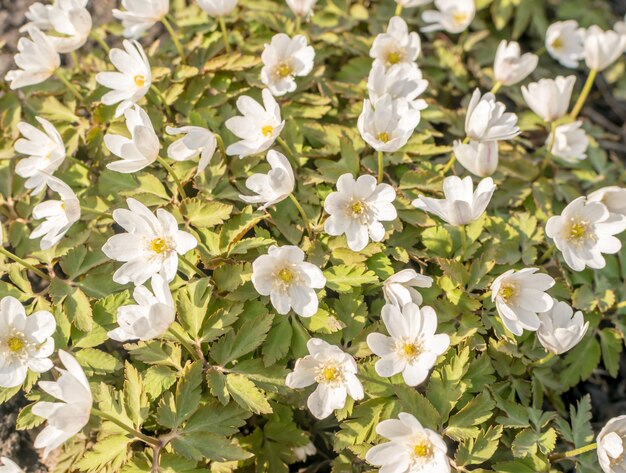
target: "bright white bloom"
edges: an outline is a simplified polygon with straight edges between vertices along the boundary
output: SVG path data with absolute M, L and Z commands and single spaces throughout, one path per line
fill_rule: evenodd
M 616 218 L 620 216 L 626 217 L 626 188 L 622 188 L 615 186 L 608 186 L 600 189 L 590 194 L 587 199 L 590 202 L 600 202 L 604 204 L 612 215 L 612 218 Z
M 315 445 L 311 441 L 303 447 L 297 447 L 292 450 L 296 458 L 300 463 L 306 461 L 307 457 L 315 455 L 317 452 Z
M 20 38 L 17 45 L 18 52 L 15 56 L 15 62 L 19 69 L 9 71 L 6 76 L 6 80 L 11 82 L 10 88 L 14 90 L 20 88 L 41 83 L 48 79 L 60 67 L 61 61 L 53 43 L 41 30 L 31 25 L 28 30 L 31 39 L 25 38 Z
M 9 388 L 20 386 L 24 381 L 29 370 L 38 373 L 42 373 L 51 369 L 53 365 L 49 358 L 54 350 L 54 341 L 52 337 L 56 329 L 56 322 L 52 314 L 46 311 L 36 312 L 27 317 L 23 305 L 17 300 L 9 295 L 0 300 L 0 387 Z
M 317 0 L 286 0 L 287 4 L 294 14 L 302 17 L 306 17 L 312 14 L 314 8 Z
M 324 228 L 327 233 L 332 236 L 346 235 L 348 246 L 352 251 L 360 251 L 366 247 L 370 238 L 375 242 L 382 241 L 385 235 L 385 230 L 381 222 L 395 220 L 398 215 L 393 203 L 396 197 L 396 191 L 388 184 L 378 184 L 373 176 L 365 175 L 356 180 L 348 172 L 339 178 L 337 184 L 337 191 L 330 194 L 324 202 L 324 209 L 331 216 L 326 220 Z
M 585 323 L 582 312 L 579 311 L 574 314 L 573 308 L 566 303 L 554 300 L 554 305 L 549 311 L 539 314 L 540 322 L 540 326 L 537 331 L 537 335 L 540 342 L 545 349 L 557 355 L 563 354 L 575 346 L 581 341 L 588 329 L 589 322 Z
M 178 161 L 185 161 L 194 159 L 200 156 L 196 175 L 202 173 L 209 164 L 217 148 L 217 139 L 211 130 L 196 126 L 186 126 L 178 128 L 168 127 L 166 128 L 167 134 L 174 135 L 184 134 L 184 137 L 173 142 L 168 148 L 167 152 L 169 158 Z
M 589 144 L 589 137 L 582 127 L 582 121 L 578 121 L 557 126 L 555 130 L 554 137 L 551 133 L 546 142 L 547 147 L 553 142 L 552 149 L 549 151 L 554 155 L 568 162 L 573 163 L 586 159 L 586 154 Z
M 109 56 L 112 63 L 120 72 L 101 72 L 96 75 L 96 81 L 103 86 L 112 90 L 106 93 L 101 100 L 103 104 L 108 105 L 119 103 L 115 116 L 119 117 L 134 104 L 146 95 L 152 84 L 152 75 L 149 61 L 141 44 L 137 41 L 123 40 L 124 50 L 116 48 L 111 49 Z
M 520 46 L 518 42 L 513 41 L 509 42 L 503 40 L 498 47 L 495 58 L 494 67 L 494 73 L 496 81 L 508 86 L 513 85 L 524 80 L 536 69 L 538 62 L 538 56 L 531 53 L 521 54 Z
M 488 93 L 482 96 L 480 90 L 476 88 L 469 103 L 466 117 L 465 128 L 467 136 L 472 140 L 477 141 L 495 141 L 512 139 L 521 132 L 517 126 L 517 116 L 513 113 L 506 113 L 506 108 L 504 104 L 497 101 L 494 94 Z
M 374 104 L 369 100 L 364 100 L 363 110 L 358 119 L 358 128 L 362 138 L 377 151 L 384 152 L 396 152 L 407 143 L 421 119 L 420 112 L 410 107 L 408 102 L 404 99 L 393 100 L 390 95 L 385 95 Z
M 326 281 L 321 270 L 313 264 L 304 261 L 305 254 L 299 247 L 289 245 L 281 247 L 273 245 L 268 249 L 268 254 L 259 256 L 253 263 L 252 283 L 259 294 L 270 297 L 273 306 L 279 314 L 286 315 L 292 309 L 301 317 L 312 317 L 318 310 L 318 299 L 315 290 L 325 287 Z
M 556 79 L 542 79 L 537 82 L 531 83 L 527 86 L 522 86 L 521 88 L 524 99 L 530 108 L 540 117 L 547 122 L 552 122 L 564 117 L 567 113 L 574 85 L 576 81 L 576 77 L 572 75 L 567 77 L 558 76 Z
M 263 67 L 261 71 L 261 79 L 273 95 L 280 96 L 295 91 L 297 87 L 295 77 L 302 77 L 307 75 L 313 70 L 315 52 L 312 46 L 308 46 L 306 36 L 298 35 L 292 38 L 282 32 L 273 36 L 270 44 L 266 44 L 262 56 Z
M 117 19 L 121 20 L 124 27 L 124 36 L 128 38 L 136 39 L 156 23 L 161 21 L 169 11 L 169 0 L 122 0 L 122 7 L 127 11 L 121 11 L 117 9 L 113 9 L 113 16 Z
M 417 208 L 434 214 L 451 225 L 457 226 L 470 224 L 479 218 L 485 211 L 497 186 L 490 177 L 481 180 L 474 193 L 472 178 L 468 176 L 462 179 L 456 176 L 449 176 L 444 179 L 443 185 L 444 199 L 436 199 L 420 196 L 411 203 Z
M 47 200 L 35 206 L 32 212 L 32 217 L 37 220 L 42 219 L 46 219 L 30 234 L 30 239 L 35 239 L 43 236 L 39 246 L 43 250 L 49 249 L 61 240 L 74 223 L 80 219 L 81 213 L 80 203 L 76 195 L 70 187 L 62 181 L 54 177 L 50 176 L 47 181 L 48 186 L 60 196 L 61 200 Z
M 366 461 L 371 464 L 380 468 L 380 473 L 449 473 L 451 469 L 449 460 L 447 456 L 447 447 L 441 436 L 432 430 L 424 428 L 421 424 L 411 413 L 399 413 L 399 420 L 393 419 L 384 420 L 377 425 L 376 431 L 380 436 L 391 441 L 372 447 L 366 454 Z
M 401 63 L 411 63 L 415 61 L 421 52 L 421 41 L 418 33 L 414 32 L 409 33 L 407 23 L 400 17 L 395 16 L 390 19 L 386 33 L 378 34 L 370 50 L 370 57 L 374 59 L 374 65 L 379 64 L 383 66 L 388 67 Z
M 474 0 L 434 0 L 434 4 L 437 10 L 431 10 L 425 11 L 422 15 L 422 19 L 427 23 L 432 24 L 422 28 L 422 32 L 429 32 L 443 30 L 453 34 L 465 31 L 473 21 L 476 11 Z
M 334 410 L 344 408 L 348 394 L 353 400 L 361 400 L 364 396 L 363 387 L 356 375 L 358 369 L 354 358 L 337 347 L 317 338 L 312 338 L 307 343 L 307 347 L 310 354 L 297 360 L 293 372 L 288 374 L 285 382 L 288 387 L 296 389 L 307 387 L 318 382 L 317 388 L 308 398 L 307 405 L 313 416 L 319 419 L 323 419 L 331 415 Z
M 0 473 L 24 473 L 24 471 L 14 462 L 8 458 L 6 457 L 0 457 L 0 461 L 2 462 L 2 465 L 0 465 Z
M 136 285 L 141 285 L 155 274 L 160 273 L 168 282 L 174 279 L 178 268 L 178 254 L 183 255 L 197 246 L 197 240 L 189 233 L 178 230 L 178 224 L 173 215 L 163 209 L 158 209 L 155 216 L 145 205 L 135 199 L 129 198 L 127 202 L 129 209 L 116 209 L 113 213 L 113 218 L 127 233 L 118 234 L 111 237 L 105 244 L 102 250 L 108 258 L 125 263 L 113 274 L 113 280 L 120 284 L 126 284 L 132 281 Z
M 427 107 L 426 101 L 418 98 L 421 94 L 425 92 L 428 86 L 428 81 L 424 80 L 421 72 L 418 66 L 413 63 L 401 63 L 388 68 L 376 63 L 371 69 L 368 80 L 368 86 L 369 96 L 372 103 L 376 104 L 381 97 L 388 94 L 394 100 L 401 99 L 405 99 L 413 109 L 419 112 Z
M 31 21 L 19 30 L 22 31 L 28 30 L 29 26 L 33 25 L 42 30 L 53 32 L 48 37 L 59 53 L 68 53 L 76 50 L 83 46 L 88 39 L 92 26 L 92 18 L 86 7 L 88 0 L 55 0 L 53 5 L 45 5 L 38 2 L 31 5 L 25 16 Z
M 268 89 L 262 89 L 263 106 L 250 97 L 246 96 L 239 97 L 237 101 L 237 108 L 242 115 L 229 118 L 225 124 L 228 129 L 242 140 L 228 146 L 226 151 L 228 155 L 237 155 L 241 158 L 263 152 L 270 148 L 278 137 L 283 128 L 285 123 L 281 118 L 280 107 Z
M 626 438 L 626 416 L 622 415 L 611 419 L 603 428 L 598 435 L 597 440 L 597 454 L 600 465 L 604 473 L 622 473 L 626 472 L 626 457 L 624 454 Z
M 421 295 L 414 287 L 427 288 L 432 287 L 433 282 L 433 278 L 418 273 L 413 269 L 404 269 L 386 279 L 383 285 L 383 291 L 385 300 L 388 304 L 392 304 L 401 308 L 411 302 L 421 306 L 423 300 Z
M 32 406 L 32 413 L 47 420 L 48 424 L 38 435 L 34 444 L 35 448 L 44 448 L 43 458 L 45 458 L 52 452 L 78 433 L 88 423 L 93 402 L 91 390 L 87 379 L 83 370 L 74 357 L 63 350 L 58 350 L 58 356 L 66 369 L 57 368 L 61 376 L 55 381 L 39 381 L 39 387 L 48 394 L 62 402 L 49 402 L 41 401 Z
M 395 0 L 398 5 L 400 5 L 405 8 L 409 8 L 414 7 L 426 5 L 432 2 L 432 0 Z
M 39 193 L 45 189 L 49 177 L 58 169 L 65 159 L 66 151 L 62 138 L 54 126 L 46 119 L 39 117 L 34 117 L 44 129 L 42 131 L 25 122 L 18 123 L 18 129 L 23 137 L 15 143 L 15 152 L 30 156 L 19 161 L 15 169 L 16 174 L 26 179 L 25 188 L 32 189 L 34 193 Z
M 574 20 L 568 20 L 566 21 L 558 22 L 551 24 L 546 32 L 545 45 L 548 52 L 552 57 L 564 66 L 573 69 L 578 67 L 579 62 L 584 56 L 584 42 L 585 30 L 579 27 L 578 23 Z
M 588 68 L 597 71 L 602 71 L 612 64 L 623 54 L 626 47 L 626 35 L 617 32 L 612 30 L 605 31 L 596 25 L 594 25 L 586 29 L 584 41 L 584 58 Z
M 157 159 L 160 148 L 160 143 L 149 117 L 143 109 L 137 105 L 133 105 L 124 112 L 127 127 L 131 135 L 131 139 L 126 137 L 127 136 L 107 134 L 104 138 L 105 145 L 110 152 L 121 159 L 117 161 L 107 164 L 107 169 L 118 172 L 127 174 L 136 172 L 141 170 L 153 163 Z
M 133 297 L 137 304 L 119 307 L 117 315 L 117 322 L 119 327 L 108 333 L 109 338 L 121 342 L 132 340 L 151 340 L 164 334 L 175 319 L 175 307 L 168 283 L 160 274 L 155 274 L 151 280 L 152 292 L 143 286 L 135 287 Z
M 525 268 L 518 271 L 510 270 L 495 279 L 491 286 L 492 296 L 492 301 L 496 303 L 497 310 L 504 324 L 513 334 L 518 336 L 522 335 L 524 329 L 535 332 L 540 326 L 539 313 L 548 312 L 553 306 L 554 300 L 545 292 L 555 285 L 555 280 L 547 274 L 536 274 L 538 268 Z
M 417 386 L 425 381 L 431 368 L 435 365 L 438 356 L 446 352 L 451 341 L 447 334 L 435 334 L 437 327 L 437 317 L 433 308 L 428 306 L 420 308 L 415 304 L 411 302 L 401 308 L 395 305 L 388 304 L 383 307 L 382 314 L 382 319 L 390 336 L 386 336 L 380 333 L 370 333 L 366 340 L 371 351 L 381 358 L 375 365 L 376 372 L 382 377 L 389 377 L 401 373 L 406 384 L 410 386 Z
M 498 141 L 488 141 L 484 142 L 472 141 L 466 144 L 458 140 L 454 142 L 454 153 L 459 163 L 466 169 L 473 174 L 480 177 L 489 177 L 496 171 L 499 161 Z
M 587 202 L 585 197 L 578 197 L 565 208 L 560 216 L 554 216 L 549 219 L 546 226 L 546 235 L 554 240 L 555 245 L 562 253 L 567 264 L 575 271 L 582 271 L 587 266 L 594 269 L 605 268 L 606 262 L 602 254 L 614 254 L 619 252 L 622 246 L 620 240 L 614 236 L 626 230 L 626 217 L 610 213 L 606 206 L 600 202 Z
M 270 150 L 267 154 L 267 160 L 272 169 L 266 174 L 255 174 L 247 178 L 246 183 L 246 187 L 258 195 L 252 196 L 239 195 L 240 199 L 250 204 L 257 203 L 262 203 L 261 209 L 265 209 L 280 202 L 288 197 L 293 191 L 295 187 L 295 177 L 291 166 L 287 158 L 282 154 L 274 150 Z
M 236 8 L 238 0 L 197 0 L 199 6 L 207 13 L 211 16 L 216 17 L 221 17 L 225 16 L 229 14 Z

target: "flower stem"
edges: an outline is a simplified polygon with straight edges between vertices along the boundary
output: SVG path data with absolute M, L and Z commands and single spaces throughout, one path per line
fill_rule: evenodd
M 177 34 L 168 19 L 164 16 L 161 21 L 167 30 L 181 58 L 182 64 L 186 64 L 185 54 Z
M 499 81 L 497 81 L 493 86 L 490 92 L 490 93 L 495 94 L 502 88 L 503 84 Z
M 54 74 L 67 88 L 74 96 L 74 97 L 80 101 L 84 101 L 85 99 L 83 95 L 79 91 L 63 74 L 58 68 L 54 73 Z
M 179 178 L 175 173 L 173 169 L 164 159 L 159 156 L 155 159 L 163 166 L 175 182 L 177 186 L 180 195 L 183 199 L 187 199 L 186 193 Z
M 297 35 L 300 32 L 302 19 L 300 15 L 296 15 L 295 22 L 294 31 Z
M 277 137 L 276 141 L 278 142 L 283 149 L 286 155 L 294 169 L 295 172 L 297 170 L 298 164 L 296 159 L 288 145 L 285 141 L 285 140 L 279 137 Z
M 48 281 L 51 281 L 51 277 L 29 263 L 5 249 L 4 247 L 0 246 L 0 253 L 8 258 L 30 270 L 42 278 Z
M 84 212 L 94 214 L 103 217 L 111 217 L 109 214 L 93 209 L 88 208 L 81 205 L 80 208 L 82 212 Z
M 214 135 L 218 144 L 219 149 L 222 156 L 222 159 L 226 160 L 227 157 L 224 142 L 220 135 L 216 133 L 214 133 Z
M 576 119 L 581 111 L 594 83 L 598 73 L 597 69 L 591 69 L 586 82 L 580 95 L 570 115 L 572 119 Z
M 532 366 L 535 367 L 542 366 L 549 362 L 555 356 L 554 353 L 550 352 L 547 355 L 540 359 L 532 363 Z
M 96 416 L 104 420 L 110 421 L 125 430 L 130 434 L 146 443 L 146 444 L 154 446 L 159 446 L 159 440 L 153 437 L 148 436 L 142 433 L 109 414 L 102 411 L 98 409 L 92 408 L 91 413 Z
M 108 45 L 100 35 L 93 30 L 90 33 L 90 37 L 98 43 L 104 50 L 107 54 L 110 52 L 110 48 Z
M 377 158 L 378 164 L 378 182 L 379 184 L 383 182 L 384 174 L 384 156 L 382 151 L 379 151 L 378 154 Z
M 301 215 L 308 233 L 311 235 L 311 228 L 309 220 L 304 209 L 297 199 L 293 194 L 290 194 L 289 197 Z
M 464 261 L 466 253 L 467 247 L 467 242 L 466 227 L 467 226 L 463 225 L 460 227 L 461 243 L 461 262 Z
M 174 324 L 169 327 L 168 332 L 176 338 L 179 342 L 189 353 L 194 359 L 199 361 L 200 359 L 197 352 L 190 344 L 185 338 L 178 330 L 178 324 Z
M 161 91 L 153 84 L 151 84 L 150 89 L 150 90 L 154 92 L 157 97 L 164 107 L 167 115 L 172 115 L 172 112 L 170 107 Z
M 597 443 L 593 443 L 576 449 L 561 453 L 556 453 L 550 456 L 550 460 L 553 461 L 562 459 L 566 458 L 570 458 L 592 451 L 597 448 Z
M 551 124 L 549 142 L 547 146 L 546 155 L 543 161 L 541 166 L 540 175 L 543 173 L 549 164 L 553 153 L 552 152 L 555 142 L 555 134 L 557 126 L 556 122 L 552 122 Z
M 443 169 L 441 173 L 443 175 L 444 175 L 453 167 L 457 160 L 456 156 L 457 155 L 453 154 L 452 155 L 448 162 Z M 463 144 L 467 144 L 471 141 L 469 137 L 465 137 L 463 141 Z
M 224 44 L 226 53 L 230 53 L 232 51 L 231 50 L 228 37 L 228 33 L 223 16 L 219 16 L 218 20 L 222 34 Z
M 395 16 L 401 16 L 403 8 L 401 4 L 398 4 L 395 11 Z
M 210 277 L 206 274 L 195 265 L 183 256 L 185 255 L 179 255 L 178 257 L 180 261 L 181 261 L 190 268 L 197 274 L 201 277 L 203 278 Z

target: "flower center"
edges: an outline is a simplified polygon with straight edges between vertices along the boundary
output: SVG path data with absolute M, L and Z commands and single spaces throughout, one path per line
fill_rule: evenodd
M 285 78 L 292 75 L 293 74 L 293 70 L 290 64 L 286 62 L 282 62 L 276 67 L 275 71 L 276 75 L 277 75 L 282 78 Z
M 559 37 L 557 37 L 551 44 L 552 48 L 558 51 L 563 49 L 564 45 L 564 44 L 563 40 Z
M 283 269 L 279 271 L 277 276 L 282 282 L 286 284 L 290 284 L 293 281 L 294 277 L 293 273 L 288 269 L 287 268 L 283 268 Z
M 351 210 L 354 215 L 359 215 L 363 214 L 365 210 L 365 206 L 362 201 L 356 201 L 351 204 Z
M 587 223 L 581 220 L 573 220 L 570 224 L 568 235 L 568 239 L 578 241 L 585 239 L 587 232 L 588 227 Z
M 7 342 L 7 345 L 10 351 L 14 353 L 21 352 L 24 347 L 24 340 L 21 338 L 17 336 L 12 336 L 14 337 L 9 338 Z
M 392 65 L 399 63 L 402 60 L 403 56 L 400 52 L 396 51 L 393 51 L 388 53 L 387 59 L 388 63 Z
M 386 132 L 382 132 L 377 135 L 377 139 L 382 142 L 385 143 L 389 142 L 391 138 L 390 139 L 390 135 Z
M 161 254 L 165 252 L 169 251 L 169 246 L 167 240 L 163 238 L 157 237 L 159 238 L 156 238 L 151 241 L 149 246 L 151 251 L 152 251 L 157 254 Z
M 61 209 L 66 210 L 66 205 L 64 201 L 61 201 L 61 205 L 60 203 Z
M 457 25 L 464 25 L 468 18 L 468 14 L 465 12 L 457 12 L 452 15 L 453 22 Z
M 517 287 L 513 284 L 506 284 L 501 287 L 499 292 L 498 295 L 506 302 L 510 301 L 512 298 L 516 296 L 518 291 Z
M 145 85 L 146 79 L 144 75 L 135 75 L 134 77 L 134 81 L 137 87 L 142 87 Z
M 262 130 L 262 134 L 266 137 L 270 137 L 273 133 L 274 129 L 274 127 L 270 125 L 265 125 L 267 126 L 262 127 L 261 132 Z
M 413 445 L 411 453 L 414 462 L 422 463 L 432 457 L 433 452 L 432 449 L 432 445 L 429 441 L 425 438 L 419 440 Z
M 343 373 L 340 367 L 333 362 L 329 362 L 328 364 L 320 366 L 317 371 L 316 381 L 319 383 L 328 384 L 339 384 L 343 382 Z

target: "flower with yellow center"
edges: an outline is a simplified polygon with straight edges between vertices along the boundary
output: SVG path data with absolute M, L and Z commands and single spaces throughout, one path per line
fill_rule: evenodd
M 144 75 L 139 74 L 134 76 L 134 83 L 135 83 L 137 87 L 142 87 L 145 85 L 146 79 Z
M 286 78 L 292 75 L 293 73 L 293 69 L 290 64 L 286 62 L 282 62 L 276 67 L 275 71 L 276 75 L 280 77 L 281 78 Z
M 551 46 L 555 51 L 560 51 L 563 49 L 564 45 L 564 43 L 561 37 L 558 37 L 552 41 Z
M 422 462 L 426 460 L 432 456 L 432 444 L 426 439 L 420 439 L 413 447 L 413 455 L 415 460 Z
M 460 26 L 464 24 L 467 20 L 469 16 L 466 12 L 457 12 L 453 14 L 453 21 L 456 25 Z
M 389 142 L 391 138 L 388 132 L 382 132 L 377 135 L 377 139 L 382 142 L 385 143 Z
M 402 62 L 403 57 L 402 53 L 397 51 L 391 51 L 387 56 L 387 62 L 391 65 L 398 64 L 401 60 Z
M 314 64 L 315 51 L 308 43 L 307 37 L 298 34 L 292 38 L 283 33 L 278 33 L 272 37 L 271 43 L 266 45 L 261 57 L 264 66 L 261 71 L 261 80 L 274 96 L 282 96 L 297 89 L 296 77 L 307 76 L 312 71 Z
M 149 248 L 150 246 L 150 250 L 159 255 L 169 251 L 170 249 L 167 240 L 163 238 L 159 237 L 150 241 Z
M 23 338 L 22 338 L 18 336 L 11 336 L 7 341 L 7 345 L 10 351 L 14 353 L 17 353 L 22 351 L 24 347 L 25 344 Z
M 512 298 L 516 296 L 518 292 L 518 288 L 513 284 L 504 284 L 501 288 L 498 294 L 505 302 L 509 302 Z
M 274 131 L 274 127 L 270 125 L 264 125 L 261 130 L 262 134 L 266 137 L 271 137 Z
M 587 236 L 588 228 L 588 222 L 572 219 L 569 229 L 568 235 L 568 239 L 574 243 L 579 245 L 583 243 Z

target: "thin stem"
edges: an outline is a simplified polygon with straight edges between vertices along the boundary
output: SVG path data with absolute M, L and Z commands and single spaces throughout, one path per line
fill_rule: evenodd
M 549 142 L 547 146 L 546 155 L 542 163 L 541 168 L 540 175 L 543 173 L 549 164 L 552 156 L 552 150 L 555 144 L 556 130 L 557 126 L 556 122 L 552 122 L 551 124 Z
M 540 359 L 532 363 L 532 366 L 535 367 L 542 366 L 549 362 L 555 356 L 554 353 L 550 352 L 547 355 Z
M 490 93 L 495 94 L 502 88 L 503 84 L 499 81 L 497 81 L 493 86 L 490 92 Z
M 221 136 L 216 133 L 214 135 L 217 141 L 219 149 L 223 159 L 226 160 L 227 154 L 226 156 L 226 151 L 223 139 L 222 140 Z
M 288 158 L 294 169 L 295 172 L 297 170 L 298 164 L 296 159 L 288 145 L 285 141 L 285 140 L 280 137 L 277 137 L 276 141 L 278 142 L 283 149 L 285 153 L 287 158 Z
M 581 93 L 570 115 L 572 119 L 576 119 L 581 111 L 594 83 L 598 73 L 597 69 L 591 69 L 589 75 Z
M 219 16 L 218 20 L 222 34 L 224 44 L 226 52 L 230 54 L 231 50 L 228 37 L 228 33 L 223 16 Z
M 310 235 L 311 233 L 311 228 L 309 220 L 304 209 L 297 199 L 293 194 L 290 194 L 289 197 L 301 215 L 304 221 L 304 224 Z
M 153 84 L 152 83 L 149 90 L 153 91 L 166 110 L 167 115 L 172 115 L 172 112 L 170 107 L 168 104 L 166 99 L 160 90 Z
M 110 421 L 125 430 L 130 434 L 149 445 L 156 446 L 160 445 L 158 439 L 146 435 L 142 433 L 109 414 L 94 408 L 92 408 L 91 413 L 96 416 L 104 420 Z
M 296 34 L 300 32 L 302 19 L 300 15 L 296 15 L 294 29 Z
M 2 254 L 8 258 L 30 270 L 42 278 L 48 281 L 51 281 L 51 277 L 29 263 L 5 249 L 4 247 L 0 246 L 0 254 Z
M 382 151 L 379 151 L 378 154 L 377 158 L 378 164 L 378 182 L 379 184 L 383 182 L 384 174 L 384 156 Z
M 444 175 L 453 167 L 457 160 L 456 155 L 453 153 L 447 164 L 446 164 L 441 173 L 443 175 Z M 463 144 L 467 144 L 471 141 L 469 137 L 465 137 L 463 141 Z
M 186 60 L 185 56 L 184 51 L 180 42 L 177 34 L 168 19 L 164 16 L 161 21 L 167 30 L 181 58 L 182 64 L 186 64 Z
M 70 56 L 71 54 L 72 60 L 73 62 L 75 67 L 78 67 L 79 63 L 77 55 L 75 51 L 71 51 Z
M 194 359 L 200 361 L 200 359 L 197 352 L 183 336 L 182 334 L 178 332 L 178 328 L 176 324 L 170 326 L 168 332 L 176 338 L 179 342 L 188 352 Z
M 398 4 L 395 11 L 395 16 L 401 16 L 401 15 L 403 8 L 401 4 Z
M 100 35 L 93 30 L 90 33 L 90 37 L 98 43 L 104 50 L 107 54 L 110 52 L 110 48 L 108 45 Z
M 80 207 L 82 212 L 92 213 L 93 214 L 104 217 L 110 217 L 110 215 L 104 212 L 103 212 L 93 209 L 88 208 L 81 205 Z
M 60 81 L 64 83 L 64 84 L 74 97 L 80 101 L 84 101 L 85 99 L 83 95 L 79 91 L 62 73 L 58 68 L 54 73 L 54 74 Z
M 181 261 L 201 277 L 203 278 L 210 277 L 206 274 L 182 255 L 179 255 L 178 257 L 180 261 Z
M 597 443 L 593 443 L 576 449 L 561 453 L 556 453 L 550 456 L 550 460 L 553 461 L 562 459 L 566 458 L 570 458 L 592 451 L 597 448 Z
M 461 261 L 464 261 L 465 259 L 466 252 L 467 248 L 467 242 L 466 227 L 467 226 L 463 225 L 460 227 L 461 243 Z
M 179 178 L 175 173 L 173 169 L 164 159 L 159 156 L 155 159 L 163 166 L 175 182 L 177 186 L 180 196 L 184 199 L 188 199 L 185 191 Z

